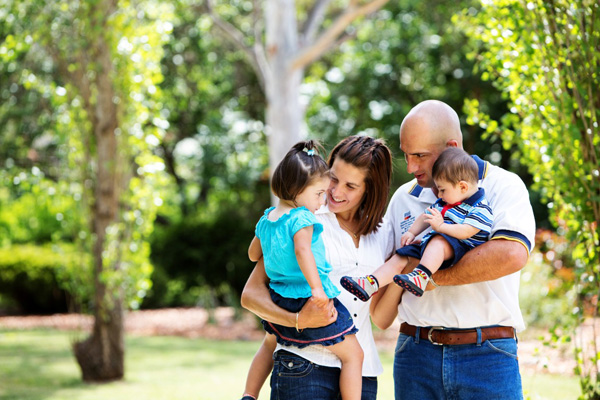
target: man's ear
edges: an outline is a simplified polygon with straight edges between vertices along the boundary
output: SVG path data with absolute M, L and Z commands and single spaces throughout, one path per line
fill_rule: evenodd
M 459 147 L 459 145 L 458 141 L 454 139 L 451 139 L 446 142 L 446 147 Z

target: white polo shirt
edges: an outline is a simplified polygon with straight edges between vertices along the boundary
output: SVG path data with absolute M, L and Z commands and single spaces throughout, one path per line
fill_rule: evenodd
M 495 280 L 458 286 L 441 286 L 432 291 L 426 291 L 422 297 L 403 295 L 399 308 L 398 320 L 417 326 L 440 326 L 450 328 L 469 328 L 493 325 L 512 326 L 519 332 L 525 328 L 518 300 L 520 277 L 520 271 Z M 534 245 L 535 231 L 535 221 L 526 186 L 517 175 L 473 156 L 479 167 L 479 186 L 485 189 L 486 197 L 494 215 L 494 220 L 490 238 L 513 240 L 523 244 L 529 253 Z M 391 221 L 395 246 L 399 249 L 401 235 L 406 232 L 418 216 L 437 199 L 430 188 L 421 188 L 414 180 L 398 188 L 391 200 L 385 218 Z M 427 233 L 428 228 L 420 237 Z
M 355 325 L 359 330 L 356 336 L 364 352 L 363 371 L 363 376 L 372 377 L 382 374 L 383 370 L 373 337 L 369 311 L 370 301 L 366 302 L 361 301 L 341 287 L 340 280 L 342 276 L 364 276 L 373 272 L 385 262 L 394 249 L 390 226 L 385 221 L 376 233 L 361 236 L 357 249 L 350 235 L 340 227 L 335 215 L 324 207 L 316 215 L 319 222 L 323 224 L 322 238 L 325 244 L 327 260 L 333 268 L 329 275 L 330 279 L 341 291 L 338 300 L 347 308 L 354 320 Z M 282 346 L 278 344 L 276 350 L 283 349 L 300 356 L 316 364 L 329 367 L 341 368 L 341 361 L 325 346 L 313 345 L 300 349 L 293 346 Z

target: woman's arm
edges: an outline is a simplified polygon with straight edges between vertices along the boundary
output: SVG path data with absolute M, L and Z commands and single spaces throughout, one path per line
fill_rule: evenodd
M 370 312 L 372 322 L 380 329 L 384 330 L 390 327 L 397 316 L 398 310 L 398 304 L 400 303 L 403 289 L 394 284 L 390 284 L 380 289 L 371 299 Z
M 389 328 L 397 316 L 399 304 L 404 290 L 395 284 L 391 283 L 379 289 L 379 291 L 371 298 L 370 311 L 372 321 L 378 328 L 383 329 Z M 414 269 L 418 264 L 419 260 L 409 257 L 407 263 L 400 273 L 405 273 Z
M 276 305 L 271 299 L 268 287 L 268 277 L 265 272 L 263 259 L 259 260 L 249 278 L 243 290 L 241 298 L 241 305 L 245 308 L 261 318 L 280 325 L 291 327 L 296 327 L 296 314 L 283 309 Z M 337 318 L 337 314 L 331 300 L 326 308 L 319 308 L 313 301 L 308 301 L 298 315 L 298 329 L 320 327 L 328 325 L 334 322 Z

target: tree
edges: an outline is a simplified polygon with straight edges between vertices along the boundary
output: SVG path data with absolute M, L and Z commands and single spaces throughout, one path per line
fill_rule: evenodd
M 81 228 L 77 236 L 82 242 L 82 248 L 93 254 L 94 324 L 91 336 L 85 340 L 74 344 L 74 351 L 85 381 L 108 381 L 122 378 L 124 374 L 124 333 L 123 318 L 126 305 L 134 305 L 149 287 L 148 277 L 152 269 L 149 263 L 149 248 L 146 238 L 151 231 L 155 212 L 161 201 L 155 190 L 159 186 L 164 165 L 150 151 L 163 133 L 161 120 L 155 111 L 159 107 L 157 85 L 161 78 L 159 66 L 161 43 L 169 33 L 169 26 L 161 24 L 159 16 L 167 18 L 169 9 L 152 2 L 133 3 L 115 0 L 95 0 L 87 2 L 69 1 L 65 2 L 5 1 L 3 9 L 13 22 L 0 54 L 23 54 L 22 78 L 18 83 L 25 89 L 39 92 L 54 103 L 62 114 L 56 120 L 53 137 L 62 150 L 63 176 L 56 179 L 71 180 L 71 187 L 79 196 L 80 211 L 89 225 Z M 36 61 L 43 63 L 36 74 L 27 70 L 26 64 L 36 65 Z
M 600 288 L 600 137 L 600 96 L 596 93 L 600 83 L 600 4 L 593 0 L 561 0 L 541 1 L 502 0 L 498 1 L 484 1 L 480 12 L 466 11 L 460 21 L 467 32 L 475 39 L 477 47 L 472 54 L 485 76 L 504 92 L 511 111 L 498 121 L 488 118 L 485 106 L 476 101 L 467 102 L 466 106 L 471 116 L 469 120 L 487 130 L 488 135 L 500 135 L 506 146 L 516 145 L 520 151 L 514 155 L 527 165 L 548 204 L 553 221 L 560 231 L 565 233 L 572 245 L 576 280 L 573 287 L 577 291 L 579 303 L 574 306 L 574 314 L 579 322 L 587 316 L 597 317 Z M 600 355 L 594 334 L 592 346 L 576 340 L 577 372 L 580 376 L 584 399 L 600 399 Z
M 216 26 L 241 50 L 245 53 L 257 76 L 266 98 L 267 106 L 265 119 L 269 150 L 269 164 L 272 171 L 292 145 L 302 138 L 301 131 L 304 119 L 304 108 L 300 102 L 300 90 L 306 67 L 319 58 L 331 48 L 338 45 L 350 36 L 346 31 L 349 26 L 359 18 L 376 11 L 389 0 L 352 0 L 344 7 L 332 10 L 334 15 L 332 19 L 327 19 L 328 8 L 333 8 L 331 0 L 317 0 L 310 8 L 299 10 L 294 0 L 266 0 L 262 11 L 258 1 L 228 4 L 213 8 L 211 1 L 207 0 L 206 6 Z M 222 17 L 236 4 L 251 10 L 251 22 L 242 24 L 248 27 L 244 32 Z M 305 17 L 300 29 L 299 16 Z

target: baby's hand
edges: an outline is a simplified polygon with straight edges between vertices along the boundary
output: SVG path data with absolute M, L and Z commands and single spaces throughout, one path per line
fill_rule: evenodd
M 315 302 L 318 307 L 325 307 L 329 303 L 329 299 L 322 288 L 315 288 L 311 290 L 312 296 L 312 301 Z
M 431 208 L 430 208 L 428 213 L 426 213 L 425 218 L 425 222 L 429 224 L 434 230 L 438 230 L 440 226 L 444 223 L 444 219 L 442 215 L 439 210 Z
M 402 247 L 410 244 L 415 240 L 415 235 L 408 231 L 402 235 L 401 240 L 401 245 Z

